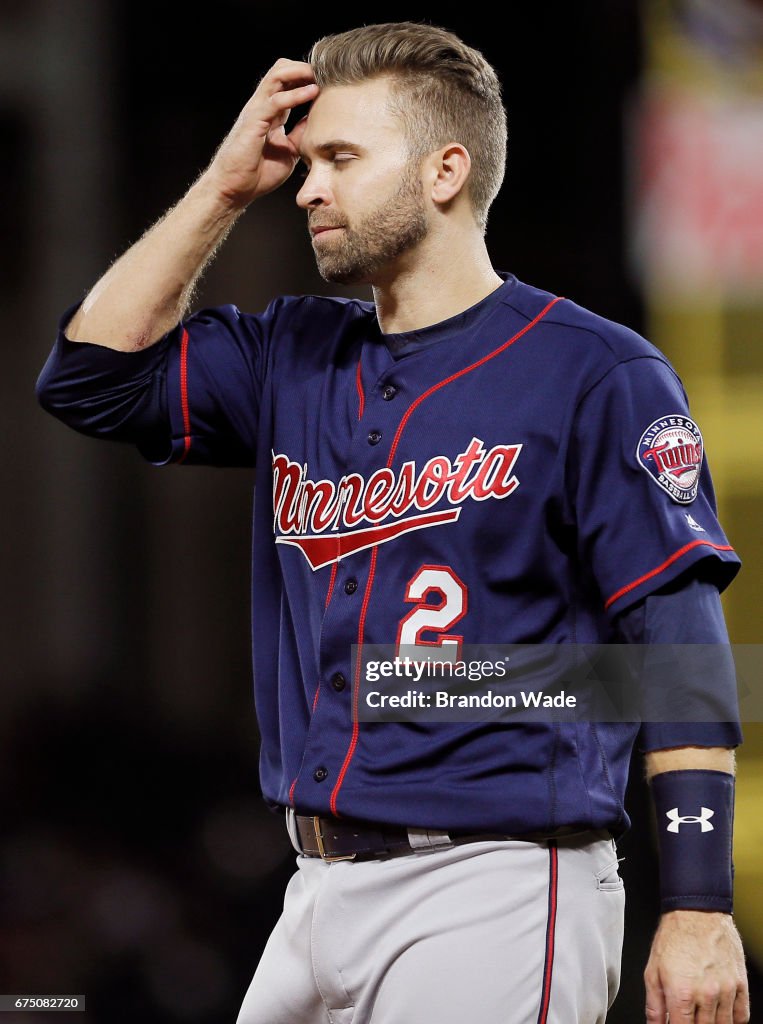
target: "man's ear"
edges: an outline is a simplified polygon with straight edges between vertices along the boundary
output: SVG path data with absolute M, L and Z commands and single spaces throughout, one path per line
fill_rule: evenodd
M 431 183 L 431 199 L 439 205 L 448 203 L 458 196 L 464 187 L 470 171 L 471 163 L 470 155 L 464 146 L 456 142 L 446 145 L 428 156 L 428 176 Z

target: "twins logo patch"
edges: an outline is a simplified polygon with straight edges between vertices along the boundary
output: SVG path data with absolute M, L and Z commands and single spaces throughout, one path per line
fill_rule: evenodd
M 703 455 L 703 440 L 698 426 L 689 418 L 679 415 L 670 415 L 654 421 L 641 436 L 636 453 L 639 463 L 658 485 L 676 502 L 682 504 L 689 504 L 696 498 Z

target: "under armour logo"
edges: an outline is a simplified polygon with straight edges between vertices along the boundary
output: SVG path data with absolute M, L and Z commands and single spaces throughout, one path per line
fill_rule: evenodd
M 667 827 L 667 831 L 677 833 L 679 832 L 680 825 L 684 823 L 700 823 L 702 833 L 714 830 L 714 826 L 710 823 L 709 819 L 714 816 L 714 810 L 702 806 L 700 816 L 680 816 L 677 807 L 666 812 L 666 817 L 670 818 L 670 823 Z

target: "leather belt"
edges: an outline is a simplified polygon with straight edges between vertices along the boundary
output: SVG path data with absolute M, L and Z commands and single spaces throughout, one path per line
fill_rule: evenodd
M 503 833 L 450 833 L 440 830 L 374 824 L 356 820 L 294 814 L 294 818 L 301 853 L 328 861 L 373 859 L 448 848 L 469 842 L 517 839 L 530 842 L 541 842 L 560 836 L 581 834 L 583 830 L 573 827 L 557 829 L 553 832 L 510 835 Z

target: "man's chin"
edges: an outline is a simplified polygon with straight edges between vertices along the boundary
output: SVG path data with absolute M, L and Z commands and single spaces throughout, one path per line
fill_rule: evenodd
M 356 267 L 341 267 L 318 263 L 317 267 L 319 274 L 326 282 L 345 285 L 349 285 L 370 284 L 372 275 L 369 272 Z

